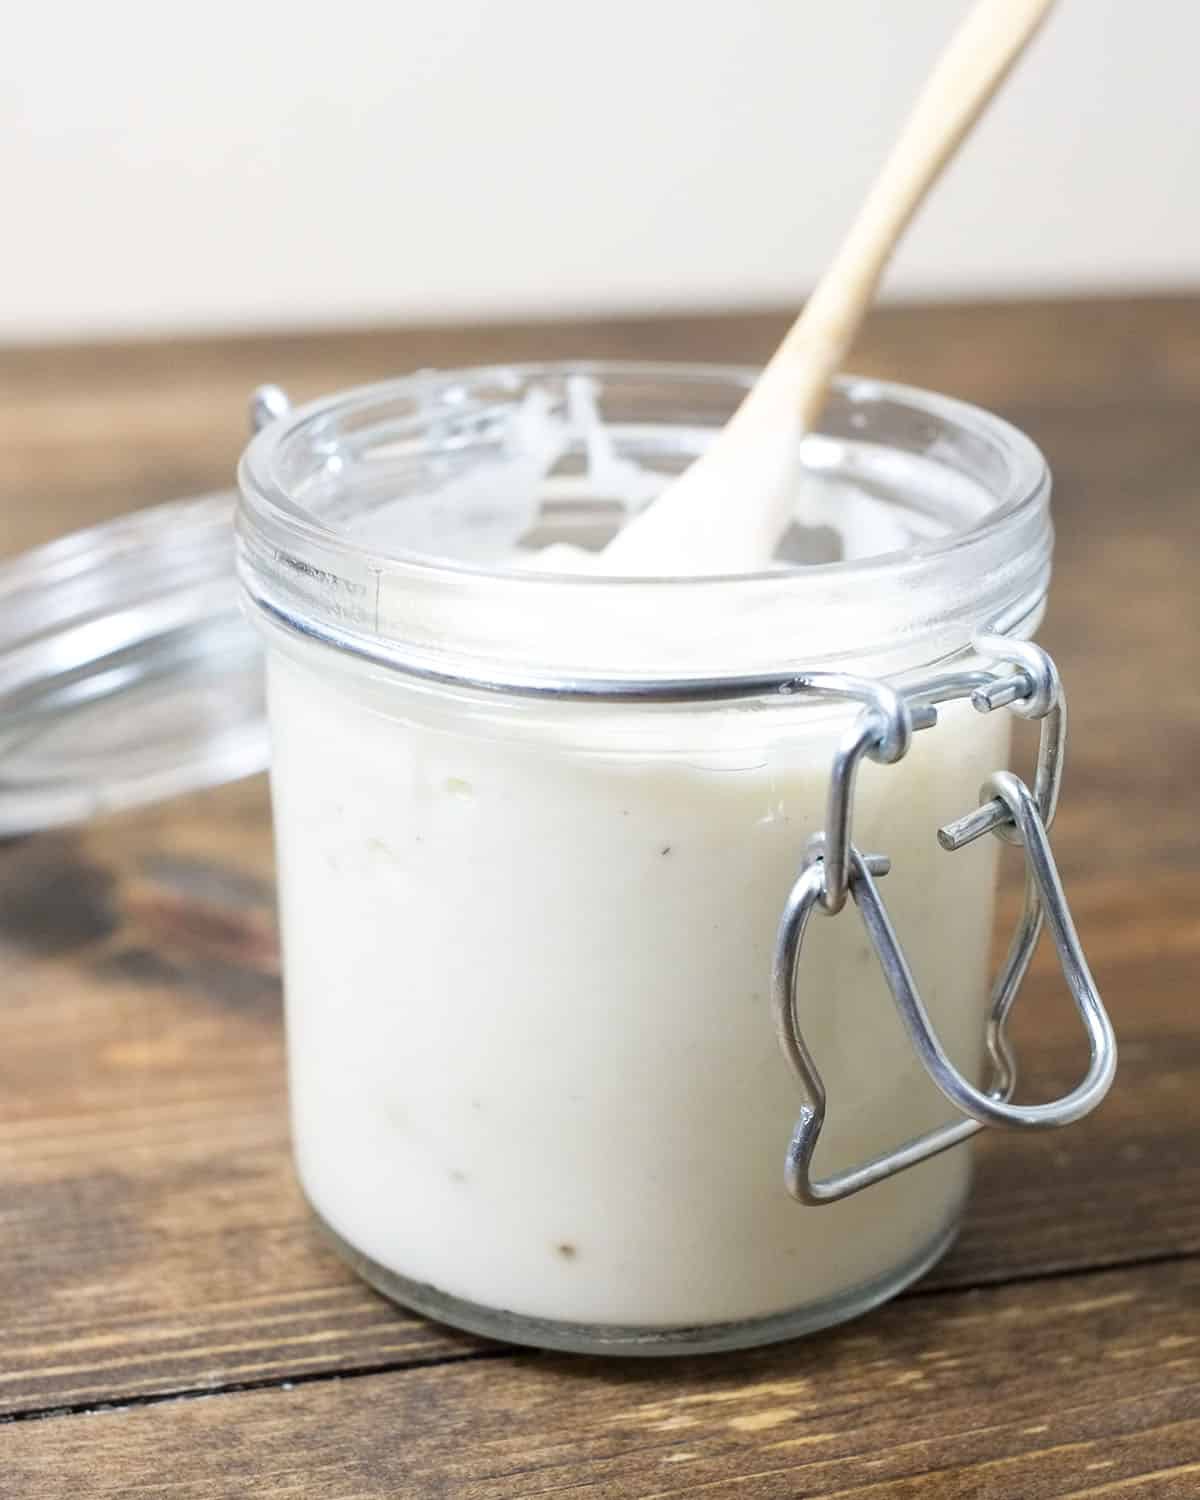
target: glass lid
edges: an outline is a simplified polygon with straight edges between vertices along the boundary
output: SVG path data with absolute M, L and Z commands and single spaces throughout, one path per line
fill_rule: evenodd
M 233 491 L 155 506 L 57 540 L 0 564 L 0 835 L 15 835 L 169 797 L 261 771 L 268 763 L 260 644 L 240 610 L 234 572 Z

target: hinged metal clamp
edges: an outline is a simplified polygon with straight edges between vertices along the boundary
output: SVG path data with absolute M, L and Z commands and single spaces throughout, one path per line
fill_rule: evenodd
M 1008 673 L 986 670 L 941 674 L 886 698 L 878 685 L 854 681 L 865 708 L 835 754 L 826 831 L 816 836 L 786 905 L 777 937 L 772 992 L 779 1041 L 807 1094 L 787 1153 L 784 1178 L 790 1194 L 814 1206 L 837 1201 L 962 1142 L 987 1125 L 1028 1128 L 1060 1127 L 1082 1118 L 1099 1104 L 1110 1087 L 1116 1067 L 1116 1040 L 1079 943 L 1048 841 L 1061 781 L 1066 731 L 1065 699 L 1054 663 L 1039 646 L 986 634 L 973 642 L 979 655 L 1013 667 Z M 850 837 L 856 768 L 865 754 L 891 763 L 906 753 L 913 729 L 935 724 L 937 704 L 968 697 L 980 713 L 1005 705 L 1023 717 L 1042 721 L 1034 791 L 1007 770 L 994 774 L 983 788 L 981 807 L 937 831 L 942 848 L 953 852 L 989 831 L 1025 849 L 1025 900 L 1020 922 L 991 996 L 986 1038 L 992 1071 L 985 1089 L 978 1089 L 953 1065 L 937 1037 L 875 881 L 890 868 L 886 855 L 860 853 Z M 960 1117 L 865 1163 L 822 1180 L 813 1180 L 810 1167 L 825 1118 L 826 1096 L 819 1070 L 802 1037 L 797 976 L 804 934 L 815 909 L 832 916 L 843 908 L 848 893 L 856 905 L 918 1059 Z M 1024 1106 L 1011 1104 L 1017 1066 L 1004 1028 L 1045 921 L 1049 926 L 1071 994 L 1086 1031 L 1091 1056 L 1086 1076 L 1074 1090 L 1052 1103 Z

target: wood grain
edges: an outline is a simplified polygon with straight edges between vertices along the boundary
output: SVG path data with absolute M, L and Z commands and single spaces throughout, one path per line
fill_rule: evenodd
M 49 836 L 0 849 L 0 892 L 22 892 L 21 929 L 0 896 L 0 942 L 5 959 L 0 1200 L 4 1229 L 0 1413 L 211 1387 L 296 1373 L 400 1364 L 477 1348 L 475 1341 L 392 1309 L 359 1283 L 313 1237 L 292 1181 L 288 1151 L 264 788 L 256 781 L 97 826 L 81 837 Z M 1150 882 L 1133 908 L 1116 881 L 1077 882 L 1077 917 L 1099 979 L 1110 994 L 1123 1045 L 1119 1084 L 1099 1115 L 1063 1135 L 984 1138 L 973 1205 L 958 1246 L 924 1287 L 958 1287 L 1200 1250 L 1200 1168 L 1193 1089 L 1200 1055 L 1193 991 L 1200 958 L 1200 921 L 1170 926 L 1161 919 L 1186 901 L 1192 880 L 1168 871 Z M 1031 1095 L 1064 1088 L 1082 1063 L 1080 1045 L 1049 954 L 1041 954 L 1025 995 L 1020 1028 Z
M 405 1497 L 499 1500 L 561 1493 L 660 1500 L 697 1494 L 775 1500 L 836 1495 L 841 1500 L 1081 1500 L 1085 1497 L 1191 1500 L 1200 1488 L 1200 1264 L 1193 1263 L 967 1294 L 901 1300 L 863 1324 L 765 1351 L 684 1362 L 603 1361 L 530 1355 L 200 1400 L 9 1427 L 0 1438 L 13 1493 L 43 1497 L 169 1495 L 174 1500 L 300 1496 L 308 1500 L 401 1500 Z
M 786 1348 L 658 1369 L 512 1355 L 393 1309 L 354 1280 L 309 1232 L 288 1166 L 268 806 L 261 779 L 0 848 L 0 1417 L 226 1390 L 219 1398 L 0 1425 L 0 1493 L 23 1494 L 516 1495 L 570 1487 L 597 1494 L 964 1496 L 1200 1495 L 1197 1268 L 1200 1251 L 1200 1060 L 1198 858 L 1192 767 L 1200 763 L 1198 450 L 1194 404 L 1200 393 L 1200 300 L 1161 300 L 882 312 L 866 329 L 857 368 L 945 388 L 999 407 L 1035 435 L 1055 464 L 1058 546 L 1053 604 L 1044 632 L 1071 689 L 1074 739 L 1055 842 L 1089 956 L 1118 1024 L 1123 1062 L 1113 1095 L 1096 1117 L 1056 1137 L 987 1137 L 960 1244 L 915 1293 L 854 1329 Z M 228 483 L 252 384 L 278 378 L 302 395 L 424 364 L 588 353 L 630 357 L 762 359 L 785 322 L 782 313 L 702 318 L 0 352 L 0 553 L 153 499 Z M 1048 954 L 1037 959 L 1016 1026 L 1031 1097 L 1066 1087 L 1082 1065 L 1082 1048 Z M 1012 919 L 1014 869 L 1000 924 Z

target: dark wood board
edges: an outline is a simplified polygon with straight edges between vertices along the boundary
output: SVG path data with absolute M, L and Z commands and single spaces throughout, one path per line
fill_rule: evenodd
M 410 1497 L 494 1500 L 559 1494 L 668 1500 L 692 1495 L 781 1500 L 830 1495 L 842 1500 L 1112 1500 L 1113 1496 L 1189 1500 L 1200 1490 L 1200 1265 L 1189 1263 L 1032 1283 L 989 1291 L 903 1299 L 863 1323 L 765 1351 L 675 1363 L 514 1355 L 340 1381 L 333 1380 L 11 1426 L 2 1440 L 14 1494 L 50 1497 L 151 1495 L 194 1500 L 254 1495 L 263 1500 L 405 1500 Z

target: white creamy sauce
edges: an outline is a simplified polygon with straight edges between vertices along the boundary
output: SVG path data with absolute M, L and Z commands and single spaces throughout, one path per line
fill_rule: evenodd
M 648 748 L 627 709 L 564 703 L 512 708 L 360 670 L 315 644 L 281 640 L 268 659 L 294 1133 L 301 1180 L 315 1208 L 346 1241 L 398 1275 L 476 1303 L 538 1318 L 646 1327 L 727 1322 L 822 1304 L 918 1258 L 952 1222 L 966 1188 L 970 1160 L 960 1148 L 832 1208 L 803 1209 L 784 1192 L 782 1161 L 802 1099 L 776 1042 L 767 994 L 775 929 L 810 833 L 823 825 L 831 755 L 845 715 L 755 707 L 650 710 L 659 725 Z M 982 718 L 957 704 L 899 766 L 862 768 L 855 841 L 894 859 L 882 889 L 935 1023 L 959 1066 L 980 1072 L 996 844 L 989 840 L 951 857 L 936 847 L 937 825 L 975 806 L 980 781 L 1007 760 L 1007 715 Z M 912 1056 L 854 908 L 833 920 L 813 919 L 801 970 L 808 1041 L 827 1083 L 830 1116 L 817 1170 L 840 1169 L 941 1123 L 950 1111 Z M 478 535 L 458 531 L 464 496 L 490 516 L 491 555 L 513 566 L 594 567 L 595 551 L 573 547 L 540 556 L 523 543 L 557 490 L 585 487 L 633 513 L 664 480 L 615 453 L 578 390 L 566 419 L 527 403 L 513 454 L 453 478 L 445 493 L 370 522 L 446 557 L 475 557 Z M 799 495 L 798 522 L 847 557 L 906 547 L 923 522 L 847 482 L 816 474 Z M 583 474 L 553 475 L 579 427 L 586 433 Z
M 622 522 L 642 513 L 672 479 L 706 448 L 713 431 L 704 427 L 671 429 L 678 452 L 671 467 L 650 467 L 618 453 L 613 430 L 599 418 L 591 380 L 579 375 L 569 377 L 562 411 L 553 410 L 548 395 L 535 387 L 510 410 L 484 456 L 470 455 L 439 485 L 426 484 L 348 520 L 342 529 L 364 544 L 449 562 L 524 570 L 602 573 L 615 570 L 601 549 Z M 905 455 L 898 485 L 940 502 L 937 518 L 874 493 L 885 481 L 893 488 L 892 456 L 871 447 L 860 482 L 848 482 L 847 444 L 812 433 L 795 445 L 795 464 L 789 483 L 794 496 L 795 527 L 775 558 L 775 567 L 834 560 L 851 561 L 897 551 L 945 531 L 947 512 L 964 528 L 980 518 L 990 503 L 986 494 L 960 473 L 950 473 L 935 462 Z M 607 503 L 607 523 L 586 545 L 543 540 L 547 519 L 583 496 Z M 662 575 L 692 577 L 686 537 L 662 558 Z M 836 538 L 836 555 L 811 551 L 804 533 L 822 531 Z M 620 432 L 635 445 L 639 430 L 627 423 Z

